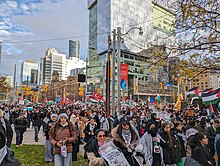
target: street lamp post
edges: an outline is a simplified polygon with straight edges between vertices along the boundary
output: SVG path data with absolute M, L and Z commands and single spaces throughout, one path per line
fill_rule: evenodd
M 117 107 L 119 115 L 120 115 L 121 111 L 121 94 L 120 79 L 120 65 L 121 61 L 120 63 L 121 53 L 121 38 L 122 36 L 126 36 L 131 30 L 135 29 L 139 29 L 139 35 L 141 35 L 142 37 L 143 33 L 142 28 L 140 27 L 134 27 L 128 30 L 126 33 L 122 34 L 121 31 L 121 27 L 117 27 L 117 43 L 118 41 L 117 45 L 118 43 L 117 54 L 117 80 L 118 78 L 117 85 Z M 115 72 L 114 69 L 113 72 Z M 113 83 L 114 85 L 114 82 Z
M 121 48 L 121 27 L 118 27 L 117 30 L 117 40 L 118 44 L 117 53 L 117 107 L 119 115 L 120 115 L 121 109 L 121 94 L 120 90 L 121 92 L 120 81 L 120 64 Z

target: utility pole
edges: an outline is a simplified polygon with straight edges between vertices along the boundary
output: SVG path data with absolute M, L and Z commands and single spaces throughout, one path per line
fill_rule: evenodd
M 15 105 L 15 99 L 16 85 L 16 63 L 14 66 L 14 76 L 13 85 L 14 89 L 13 92 L 13 102 Z
M 121 94 L 120 89 L 121 91 L 120 84 L 120 64 L 121 48 L 121 27 L 118 27 L 117 30 L 117 40 L 118 44 L 117 51 L 117 107 L 119 115 L 120 115 L 121 111 Z
M 87 108 L 87 96 L 88 82 L 88 58 L 86 58 L 86 81 L 85 94 L 85 98 L 86 110 Z
M 110 114 L 110 63 L 111 65 L 110 58 L 110 54 L 111 38 L 109 34 L 108 39 L 108 50 L 107 55 L 106 70 L 106 110 L 107 118 Z
M 116 31 L 114 28 L 113 33 L 113 43 L 112 41 L 113 45 L 112 60 L 112 104 L 111 115 L 115 115 L 115 64 L 116 60 L 115 62 L 116 50 Z

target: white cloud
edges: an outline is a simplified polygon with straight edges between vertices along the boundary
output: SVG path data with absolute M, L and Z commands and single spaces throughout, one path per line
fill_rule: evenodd
M 46 49 L 52 47 L 57 48 L 59 52 L 63 53 L 68 54 L 68 39 L 64 40 L 54 41 L 41 42 L 27 43 L 12 43 L 10 44 L 6 42 L 25 41 L 30 41 L 42 39 L 49 39 L 75 36 L 86 35 L 88 34 L 88 19 L 87 0 L 60 0 L 56 2 L 50 2 L 53 0 L 45 0 L 40 3 L 33 3 L 17 4 L 17 8 L 13 11 L 22 11 L 22 15 L 14 14 L 4 15 L 4 21 L 5 25 L 11 28 L 11 31 L 8 31 L 10 29 L 3 29 L 13 35 L 8 36 L 4 35 L 3 50 L 8 50 L 3 52 L 3 60 L 7 60 L 8 63 L 6 68 L 3 68 L 8 74 L 13 73 L 13 67 L 14 63 L 18 62 L 18 58 L 24 60 L 32 59 L 33 60 L 39 62 L 40 58 L 44 56 Z M 87 43 L 88 37 L 84 38 L 78 38 L 72 40 L 80 40 L 82 48 L 81 47 L 82 58 L 87 54 Z M 16 6 L 16 5 L 10 2 L 11 4 L 6 3 L 0 4 L 0 16 L 2 12 L 2 10 L 12 12 L 12 8 Z
M 12 1 L 8 0 L 7 2 L 6 0 L 6 5 L 11 9 L 17 9 L 17 2 L 16 1 Z
M 8 36 L 12 35 L 12 33 L 6 30 L 0 30 L 0 34 L 3 36 Z

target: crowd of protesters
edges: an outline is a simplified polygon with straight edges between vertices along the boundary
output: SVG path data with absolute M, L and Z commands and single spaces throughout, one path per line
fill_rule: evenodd
M 162 110 L 156 107 L 150 107 L 146 104 L 140 104 L 136 106 L 122 106 L 120 114 L 118 114 L 107 117 L 104 106 L 93 104 L 86 105 L 82 103 L 70 104 L 64 105 L 57 104 L 49 105 L 34 106 L 32 111 L 28 111 L 17 106 L 6 104 L 1 104 L 0 109 L 0 132 L 5 135 L 5 143 L 10 148 L 12 140 L 13 134 L 12 126 L 16 134 L 16 148 L 22 147 L 22 143 L 24 134 L 28 128 L 33 127 L 35 132 L 33 136 L 33 141 L 39 142 L 39 132 L 42 128 L 45 138 L 45 162 L 59 166 L 71 166 L 73 161 L 77 161 L 77 154 L 79 151 L 79 146 L 83 144 L 85 152 L 84 156 L 88 161 L 89 165 L 96 166 L 109 165 L 101 156 L 98 148 L 104 145 L 111 140 L 125 157 L 128 163 L 133 166 L 140 165 L 135 155 L 143 159 L 141 165 L 153 166 L 172 165 L 182 166 L 187 165 L 189 166 L 195 164 L 205 166 L 211 166 L 220 165 L 220 118 L 217 113 L 210 113 L 209 110 L 198 110 L 191 106 L 189 108 L 179 111 L 172 110 L 172 107 L 164 107 Z M 145 145 L 141 148 L 140 144 Z

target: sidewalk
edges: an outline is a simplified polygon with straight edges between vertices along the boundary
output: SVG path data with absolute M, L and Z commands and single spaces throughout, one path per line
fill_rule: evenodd
M 37 142 L 35 142 L 34 137 L 34 129 L 30 128 L 31 129 L 26 129 L 28 130 L 24 133 L 23 144 L 24 145 L 44 145 L 45 143 L 45 138 L 43 134 L 42 127 L 39 133 L 39 141 Z M 83 156 L 84 152 L 83 146 L 85 145 L 80 145 L 80 150 L 79 154 Z M 13 139 L 12 143 L 15 144 L 16 142 L 16 134 L 14 130 Z

